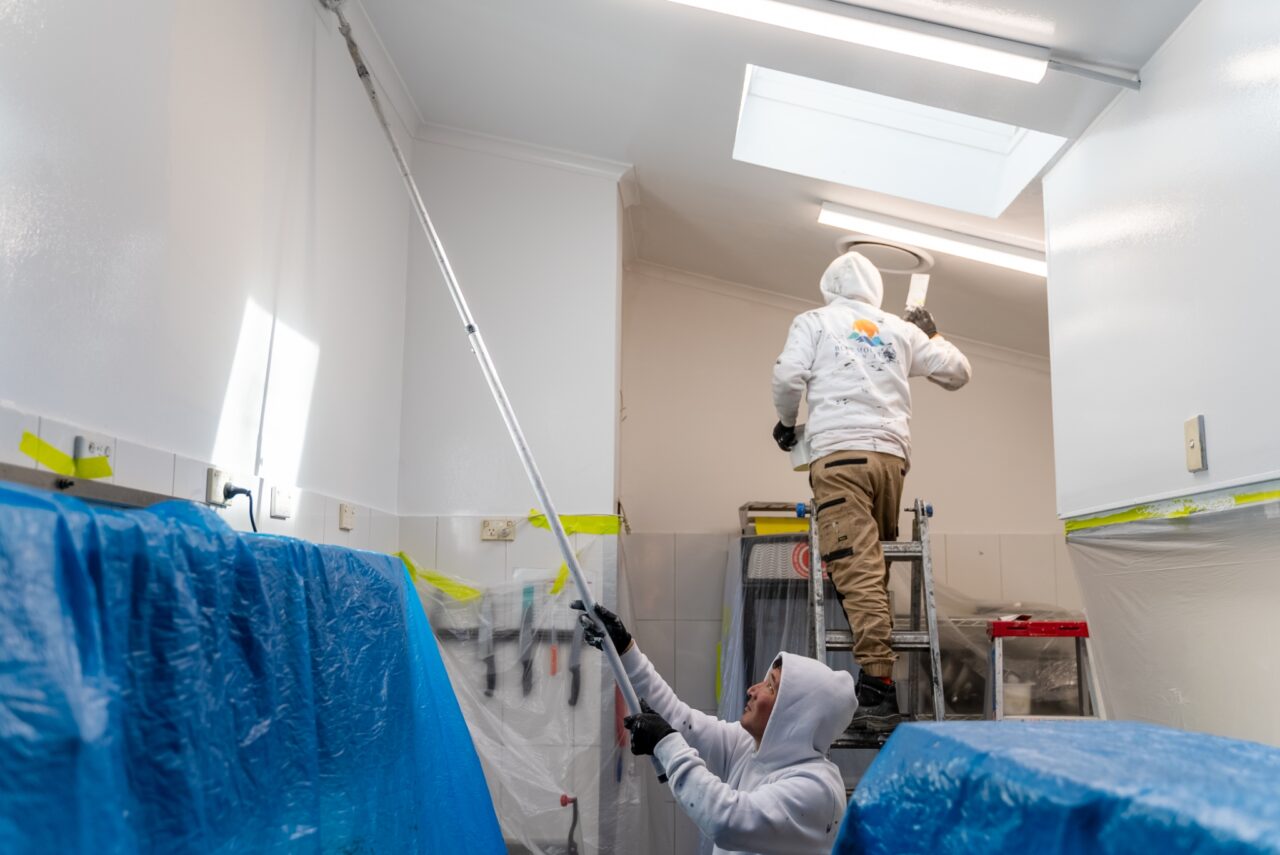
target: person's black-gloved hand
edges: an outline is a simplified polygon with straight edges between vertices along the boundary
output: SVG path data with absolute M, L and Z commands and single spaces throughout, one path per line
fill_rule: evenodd
M 663 717 L 651 709 L 642 698 L 641 703 L 641 713 L 624 718 L 624 726 L 631 732 L 631 752 L 636 755 L 652 755 L 657 744 L 664 738 L 675 731 Z
M 909 307 L 903 315 L 903 319 L 918 326 L 930 339 L 938 333 L 937 327 L 930 313 L 922 307 Z
M 784 451 L 789 451 L 798 443 L 794 426 L 786 426 L 780 420 L 775 426 L 773 430 L 773 438 L 780 448 Z
M 622 655 L 632 644 L 632 637 L 620 619 L 611 611 L 597 603 L 595 607 L 596 614 L 604 625 L 618 653 Z M 599 650 L 603 648 L 603 635 L 595 623 L 585 613 L 579 616 L 579 621 L 583 628 L 583 641 Z M 571 608 L 585 612 L 585 606 L 582 600 L 576 600 L 569 604 Z

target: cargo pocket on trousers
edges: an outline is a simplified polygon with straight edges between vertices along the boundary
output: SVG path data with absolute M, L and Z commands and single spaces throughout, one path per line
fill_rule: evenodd
M 848 502 L 847 497 L 838 497 L 820 504 L 817 508 L 820 550 L 823 561 L 830 562 L 854 556 L 852 516 L 844 505 Z

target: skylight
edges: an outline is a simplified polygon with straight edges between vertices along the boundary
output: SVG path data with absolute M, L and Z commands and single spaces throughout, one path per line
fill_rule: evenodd
M 985 216 L 998 217 L 1066 142 L 1066 138 L 761 67 L 748 65 L 733 157 L 743 162 Z

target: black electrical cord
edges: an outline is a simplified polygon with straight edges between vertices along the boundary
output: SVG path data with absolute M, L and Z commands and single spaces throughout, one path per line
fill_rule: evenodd
M 251 524 L 252 530 L 257 533 L 256 523 L 253 504 L 253 496 L 251 491 L 245 488 L 237 487 L 229 483 L 224 486 L 224 500 L 228 502 L 234 497 L 238 495 L 243 495 L 248 497 L 249 505 L 249 517 Z

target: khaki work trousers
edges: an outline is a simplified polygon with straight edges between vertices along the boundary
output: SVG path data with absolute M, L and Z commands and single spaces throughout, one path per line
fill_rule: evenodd
M 844 609 L 855 639 L 853 655 L 864 672 L 873 677 L 891 677 L 896 655 L 890 645 L 892 618 L 888 596 L 888 568 L 881 545 L 881 540 L 896 540 L 906 462 L 895 455 L 866 451 L 841 451 L 826 456 L 810 465 L 810 483 L 814 494 L 819 532 L 819 548 Z

